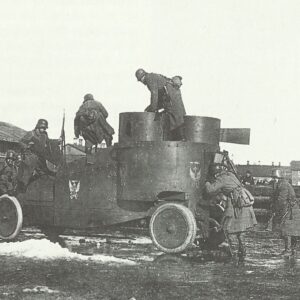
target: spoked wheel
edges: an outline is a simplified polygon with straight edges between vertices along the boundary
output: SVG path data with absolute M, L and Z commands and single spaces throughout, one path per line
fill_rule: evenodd
M 152 240 L 156 247 L 163 251 L 167 253 L 179 253 L 183 251 L 192 244 L 195 238 L 196 234 L 197 227 L 196 222 L 194 216 L 190 210 L 186 207 L 180 204 L 172 203 L 167 203 L 157 208 L 157 210 L 153 214 L 150 221 L 150 233 Z
M 8 240 L 12 239 L 16 237 L 20 231 L 22 227 L 23 217 L 22 210 L 21 206 L 16 198 L 8 195 L 2 195 L 0 198 L 0 238 L 3 239 Z

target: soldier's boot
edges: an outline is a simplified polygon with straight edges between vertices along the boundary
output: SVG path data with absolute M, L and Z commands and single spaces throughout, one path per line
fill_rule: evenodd
M 92 152 L 92 147 L 87 147 L 86 145 L 85 150 L 86 155 L 87 154 L 91 154 Z
M 172 130 L 171 134 L 172 132 L 172 140 L 177 141 L 185 141 L 185 138 L 184 129 L 182 125 L 177 128 L 173 130 Z
M 246 250 L 244 245 L 240 245 L 239 248 L 238 254 L 239 262 L 244 262 L 245 260 L 246 254 Z
M 268 231 L 272 232 L 273 230 L 273 217 L 271 217 L 268 221 L 267 225 L 265 230 Z
M 27 185 L 23 182 L 22 181 L 18 181 L 16 186 L 15 189 L 15 195 L 19 194 L 20 193 L 25 193 L 27 189 Z
M 105 137 L 106 146 L 109 147 L 113 144 L 112 143 L 113 138 L 111 136 L 106 138 Z
M 0 186 L 0 196 L 7 193 L 7 190 L 5 188 Z
M 241 233 L 237 235 L 239 245 L 238 249 L 238 253 L 239 263 L 243 263 L 245 260 L 246 254 L 246 250 L 244 241 L 244 237 L 243 233 Z
M 233 244 L 232 235 L 229 235 L 227 231 L 224 231 L 225 237 L 228 244 L 228 253 L 229 257 L 232 257 L 230 258 L 235 259 L 234 247 Z
M 292 255 L 296 255 L 297 240 L 297 237 L 293 236 L 291 238 L 291 253 Z
M 281 255 L 286 256 L 292 255 L 291 254 L 291 237 L 289 236 L 285 236 L 284 239 L 284 243 L 285 247 L 284 251 L 282 251 Z

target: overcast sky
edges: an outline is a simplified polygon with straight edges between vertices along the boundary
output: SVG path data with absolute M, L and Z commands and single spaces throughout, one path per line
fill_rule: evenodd
M 53 138 L 59 137 L 63 110 L 66 109 L 66 134 L 69 141 L 73 141 L 73 119 L 85 93 L 91 93 L 105 105 L 110 114 L 108 120 L 118 132 L 118 113 L 129 111 L 142 111 L 149 103 L 150 95 L 146 87 L 136 82 L 134 75 L 136 68 L 143 67 L 146 71 L 164 74 L 168 76 L 179 75 L 183 77 L 182 95 L 188 114 L 221 118 L 221 127 L 251 127 L 251 146 L 222 144 L 222 148 L 231 151 L 235 162 L 244 163 L 248 160 L 252 162 L 289 164 L 291 160 L 300 160 L 300 91 L 300 51 L 300 1 L 253 0 L 185 1 L 126 0 L 112 1 L 41 0 L 13 1 L 0 1 L 0 73 L 1 121 L 9 122 L 28 130 L 33 128 L 38 118 L 46 118 L 49 122 L 49 135 Z

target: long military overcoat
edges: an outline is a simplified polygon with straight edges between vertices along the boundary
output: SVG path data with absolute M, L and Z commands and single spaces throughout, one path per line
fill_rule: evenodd
M 205 186 L 208 194 L 212 194 L 216 195 L 220 193 L 224 194 L 227 198 L 224 218 L 228 218 L 229 222 L 225 223 L 227 227 L 223 229 L 230 233 L 235 233 L 244 232 L 256 225 L 257 223 L 255 216 L 254 211 L 252 206 L 242 207 L 234 207 L 233 204 L 235 195 L 237 195 L 236 191 L 240 189 L 241 185 L 239 181 L 233 173 L 228 171 L 223 171 L 216 175 L 215 182 L 206 182 Z
M 151 94 L 151 101 L 149 106 L 144 111 L 150 112 L 154 112 L 159 109 L 164 108 L 169 120 L 169 129 L 173 130 L 183 125 L 184 121 L 184 117 L 186 114 L 185 108 L 183 103 L 180 89 L 172 84 L 172 80 L 162 75 L 153 73 L 147 73 L 143 82 L 149 90 Z
M 86 100 L 80 107 L 76 114 L 74 121 L 74 132 L 76 137 L 82 135 L 84 139 L 90 141 L 94 145 L 100 143 L 105 139 L 112 139 L 112 135 L 114 134 L 114 129 L 110 126 L 106 120 L 108 113 L 104 106 L 98 101 L 94 100 Z
M 285 179 L 281 179 L 278 183 L 274 183 L 273 202 L 273 211 L 275 215 L 273 219 L 273 230 L 278 231 L 283 235 L 295 235 L 300 236 L 300 217 L 299 204 L 296 198 L 295 192 L 293 188 L 289 182 Z
M 38 129 L 34 129 L 34 130 L 27 132 L 23 138 L 21 139 L 20 144 L 22 150 L 24 154 L 24 159 L 19 168 L 17 177 L 18 181 L 23 183 L 26 186 L 29 182 L 35 170 L 39 174 L 44 173 L 48 173 L 49 171 L 46 164 L 46 158 L 51 156 L 51 152 L 49 140 L 47 132 L 40 133 Z

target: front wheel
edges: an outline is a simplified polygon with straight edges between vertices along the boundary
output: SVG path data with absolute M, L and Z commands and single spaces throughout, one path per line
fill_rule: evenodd
M 196 235 L 197 227 L 196 222 L 194 216 L 190 210 L 186 207 L 180 204 L 172 203 L 167 203 L 162 205 L 156 209 L 151 218 L 149 226 L 151 238 L 156 247 L 166 253 L 178 253 L 183 252 L 186 248 L 192 244 L 194 240 Z
M 22 209 L 20 204 L 16 198 L 5 194 L 0 197 L 0 238 L 6 240 L 10 240 L 16 237 L 20 231 L 22 227 L 23 219 Z

